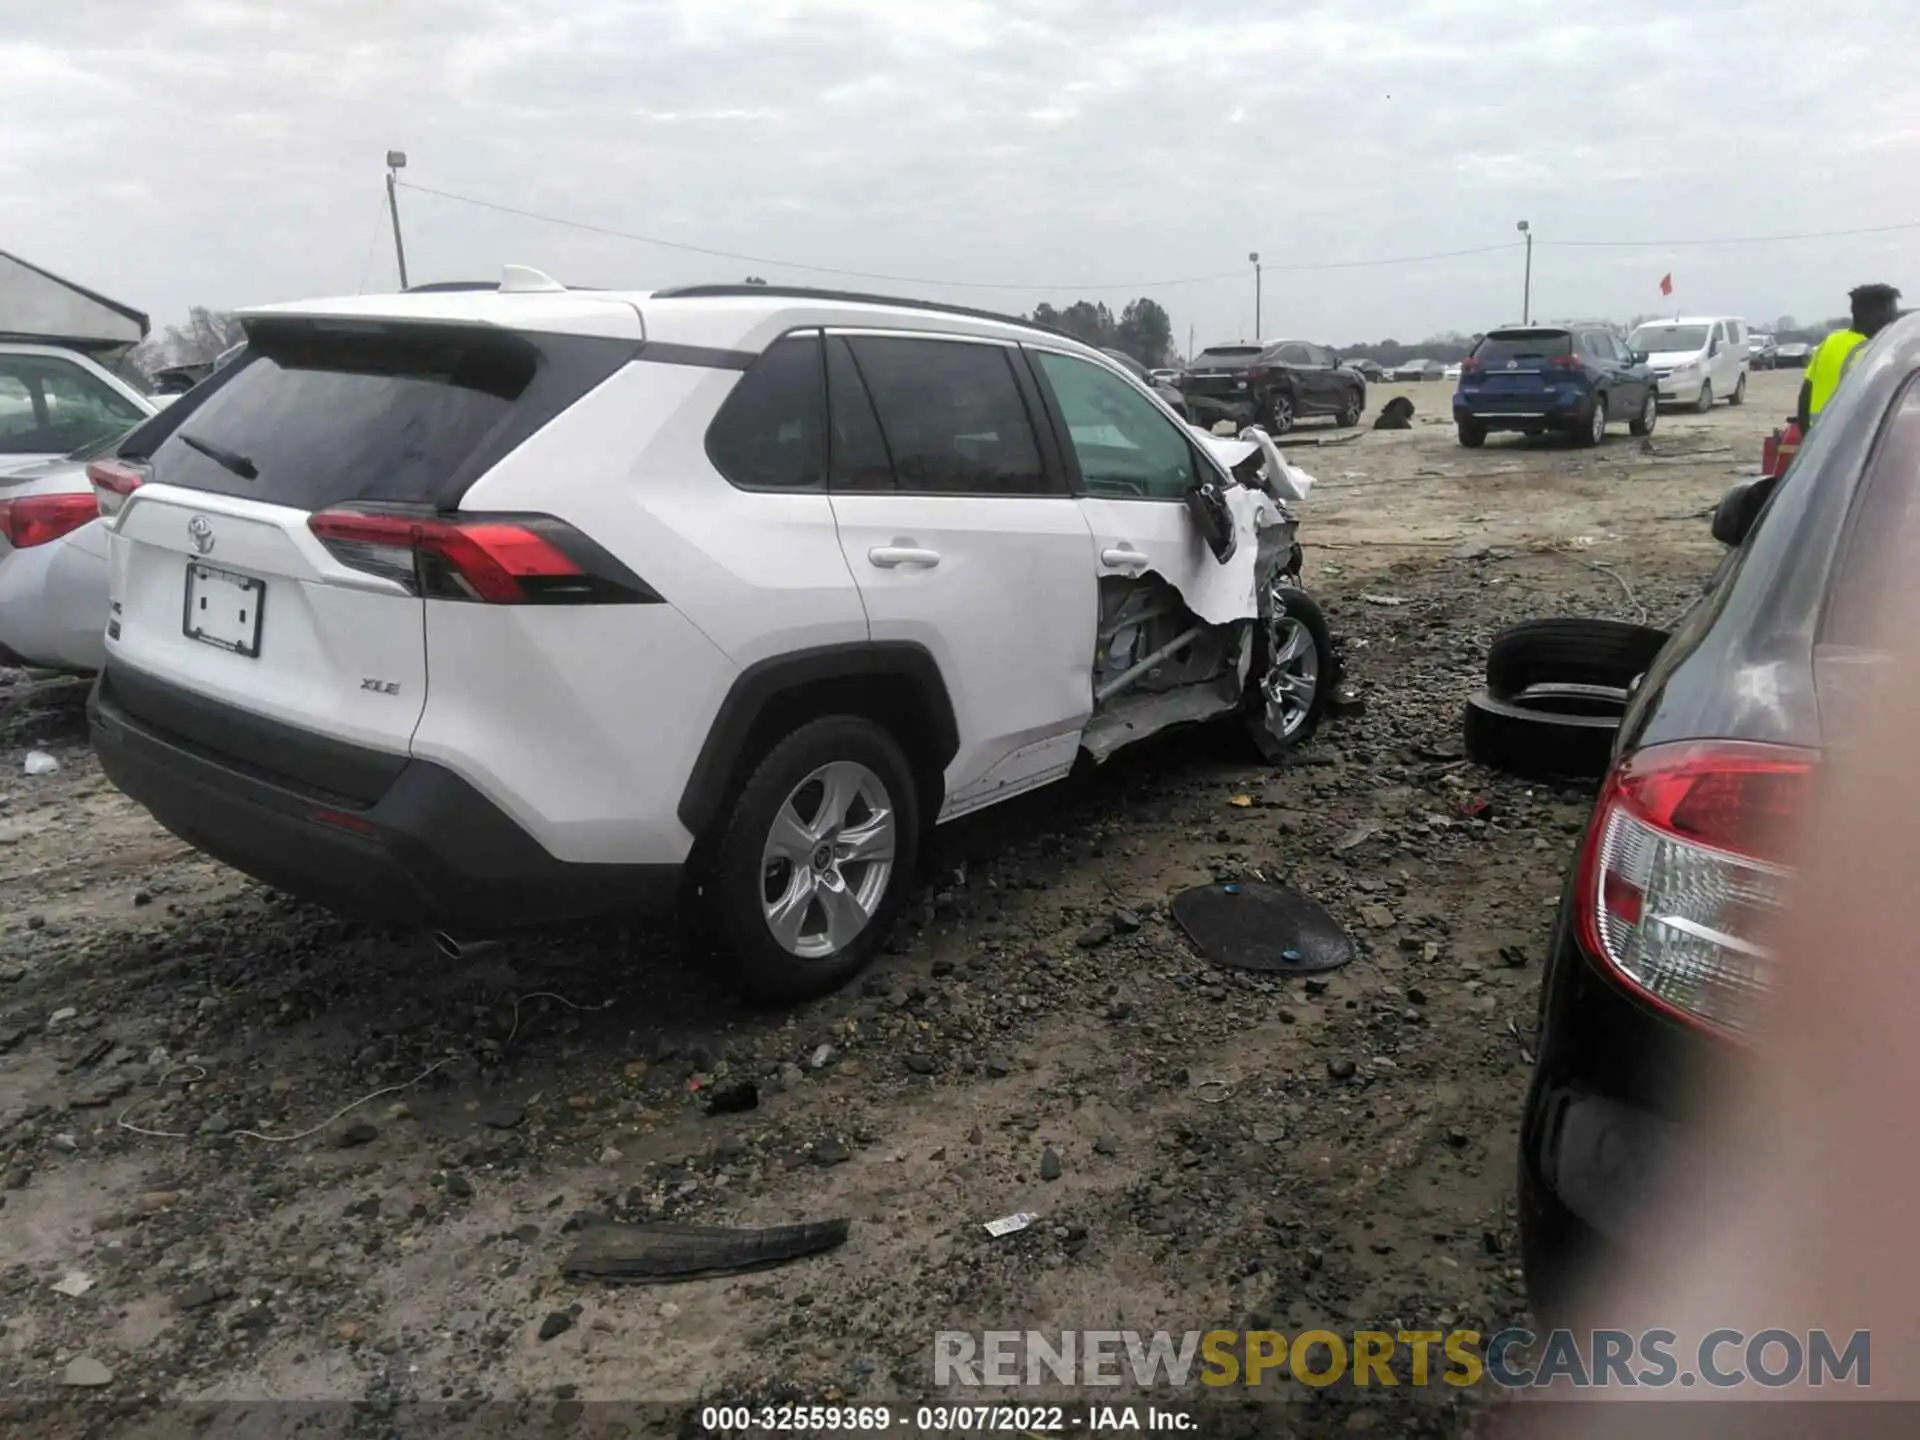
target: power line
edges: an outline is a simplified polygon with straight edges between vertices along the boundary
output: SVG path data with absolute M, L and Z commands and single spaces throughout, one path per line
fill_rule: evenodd
M 545 222 L 590 233 L 712 257 L 765 266 L 894 283 L 970 289 L 1037 292 L 1138 291 L 1245 278 L 1244 268 L 1202 276 L 1141 282 L 1061 283 L 1020 282 L 1016 283 L 984 282 L 901 275 L 818 265 L 667 240 L 508 205 L 400 180 L 402 188 L 513 216 Z M 1515 249 L 1518 241 L 1416 256 L 1364 260 L 1266 265 L 1274 271 L 1300 272 L 1397 266 Z
M 1589 248 L 1673 248 L 1760 244 L 1881 234 L 1920 229 L 1920 220 L 1886 225 L 1801 233 L 1703 239 L 1661 240 L 1565 240 L 1543 239 L 1538 243 L 1549 246 Z

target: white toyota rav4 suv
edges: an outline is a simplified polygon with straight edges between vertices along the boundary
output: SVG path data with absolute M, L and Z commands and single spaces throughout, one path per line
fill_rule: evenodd
M 873 955 L 906 893 L 924 828 L 1064 777 L 1074 763 L 1176 724 L 1237 713 L 1271 753 L 1312 728 L 1334 676 L 1325 622 L 1300 588 L 1285 463 L 1263 436 L 1216 442 L 1183 425 L 1151 392 L 1096 351 L 1045 329 L 977 312 L 831 292 L 723 285 L 635 294 L 573 290 L 513 267 L 500 284 L 268 307 L 245 314 L 246 355 L 140 428 L 89 472 L 113 527 L 108 657 L 91 702 L 93 740 L 108 777 L 183 839 L 272 885 L 348 913 L 470 936 L 696 893 L 751 994 L 793 999 L 837 986 Z

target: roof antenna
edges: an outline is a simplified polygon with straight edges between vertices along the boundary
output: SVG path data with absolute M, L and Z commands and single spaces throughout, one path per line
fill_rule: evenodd
M 545 293 L 564 292 L 566 288 L 547 274 L 531 267 L 508 264 L 503 267 L 501 283 L 498 288 L 500 293 Z

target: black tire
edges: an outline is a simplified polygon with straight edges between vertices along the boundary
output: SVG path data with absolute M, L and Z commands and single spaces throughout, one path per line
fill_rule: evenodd
M 829 993 L 864 968 L 885 940 L 913 883 L 921 830 L 919 793 L 913 768 L 901 746 L 885 728 L 861 716 L 836 715 L 811 721 L 781 739 L 760 759 L 736 797 L 702 884 L 709 922 L 750 999 L 760 1004 L 787 1004 Z M 829 955 L 809 960 L 790 952 L 775 939 L 763 911 L 766 841 L 778 812 L 812 772 L 835 761 L 856 761 L 878 778 L 895 817 L 893 868 L 880 901 L 853 940 Z
M 1608 421 L 1608 397 L 1603 393 L 1595 393 L 1588 417 L 1573 431 L 1573 438 L 1576 444 L 1585 447 L 1597 446 L 1604 440 L 1605 428 Z
M 1339 680 L 1338 663 L 1329 626 L 1317 601 L 1303 589 L 1287 586 L 1278 592 L 1289 617 L 1300 622 L 1313 640 L 1318 686 L 1303 721 L 1289 736 L 1276 736 L 1265 724 L 1265 696 L 1258 683 L 1268 668 L 1269 646 L 1264 625 L 1255 624 L 1254 649 L 1242 702 L 1243 720 L 1261 755 L 1269 761 L 1277 761 L 1312 736 L 1325 714 Z
M 1728 401 L 1730 407 L 1737 407 L 1744 404 L 1747 380 L 1747 374 L 1743 371 L 1737 380 L 1735 388 Z
M 1497 634 L 1490 645 L 1486 665 L 1486 689 L 1495 699 L 1510 699 L 1530 687 L 1542 685 L 1583 685 L 1609 687 L 1624 691 L 1647 670 L 1669 636 L 1665 630 L 1603 619 L 1565 618 L 1522 622 Z
M 1659 412 L 1656 392 L 1650 388 L 1643 402 L 1640 415 L 1629 424 L 1630 433 L 1638 438 L 1652 435 L 1657 424 Z
M 1265 421 L 1265 427 L 1272 436 L 1284 435 L 1292 430 L 1298 417 L 1298 407 L 1290 390 L 1277 389 L 1270 393 L 1262 408 Z
M 1484 426 L 1465 421 L 1457 422 L 1457 432 L 1460 445 L 1467 448 L 1481 448 L 1485 443 L 1489 433 Z
M 1711 410 L 1714 399 L 1711 380 L 1703 380 L 1700 392 L 1693 407 L 1695 413 L 1706 414 Z
M 1356 389 L 1349 389 L 1344 399 L 1342 407 L 1336 417 L 1337 427 L 1350 428 L 1358 425 L 1364 408 L 1364 403 L 1361 392 Z
M 1524 778 L 1543 781 L 1592 780 L 1604 776 L 1609 764 L 1620 720 L 1619 713 L 1585 714 L 1556 713 L 1554 709 L 1530 707 L 1522 696 L 1513 701 L 1497 700 L 1482 691 L 1468 700 L 1462 730 L 1468 756 L 1477 763 Z M 1535 691 L 1536 703 L 1547 703 L 1548 697 Z

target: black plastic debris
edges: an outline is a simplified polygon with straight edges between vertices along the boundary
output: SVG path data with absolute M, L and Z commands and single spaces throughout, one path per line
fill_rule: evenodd
M 1258 882 L 1226 882 L 1192 888 L 1175 897 L 1171 908 L 1174 919 L 1209 961 L 1224 967 L 1283 974 L 1309 974 L 1341 967 L 1353 958 L 1353 946 L 1345 931 L 1325 908 L 1295 889 Z
M 563 1263 L 563 1274 L 576 1278 L 593 1278 L 615 1283 L 650 1284 L 672 1283 L 764 1269 L 838 1247 L 848 1238 L 849 1221 L 843 1219 L 753 1230 L 663 1223 L 598 1225 L 587 1229 Z

